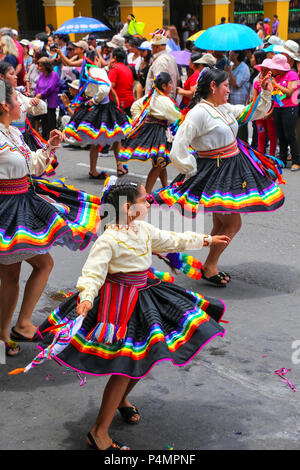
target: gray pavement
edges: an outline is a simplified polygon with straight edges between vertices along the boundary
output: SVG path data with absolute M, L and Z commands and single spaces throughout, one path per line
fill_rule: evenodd
M 284 169 L 286 202 L 283 208 L 274 213 L 243 216 L 243 229 L 223 255 L 221 268 L 231 273 L 233 277 L 231 284 L 225 289 L 219 289 L 201 281 L 193 281 L 181 274 L 175 279 L 178 284 L 207 295 L 221 298 L 226 302 L 227 310 L 224 319 L 228 321 L 225 338 L 215 338 L 188 366 L 177 368 L 166 362 L 155 366 L 146 378 L 141 380 L 130 396 L 143 415 L 139 426 L 128 427 L 116 414 L 112 427 L 112 436 L 136 449 L 166 450 L 170 445 L 176 450 L 230 449 L 298 449 L 300 436 L 300 365 L 292 363 L 292 343 L 300 338 L 300 260 L 299 245 L 300 223 L 299 213 L 300 175 Z M 6 365 L 0 366 L 1 388 L 0 449 L 35 449 L 66 450 L 85 449 L 85 435 L 90 429 L 97 413 L 106 378 L 88 377 L 86 385 L 82 387 L 76 374 L 66 371 L 54 363 L 47 362 L 26 375 L 8 376 L 10 370 L 28 364 L 35 354 L 35 345 L 23 345 L 21 354 L 16 358 L 9 358 Z M 59 302 L 52 299 L 59 290 L 73 290 L 88 252 L 70 254 L 67 249 L 55 248 L 51 251 L 56 262 L 47 287 L 34 313 L 34 323 L 38 325 Z M 96 194 L 100 191 L 99 182 L 87 180 L 88 151 L 65 148 L 58 152 L 60 165 L 56 176 L 65 178 L 74 186 Z M 273 371 L 283 367 L 292 369 L 288 376 L 297 391 L 293 392 Z M 145 176 L 149 166 L 134 162 L 129 165 L 131 172 Z M 99 159 L 99 166 L 115 169 L 113 157 Z M 29 272 L 25 262 L 22 274 L 22 288 Z M 205 216 L 205 232 L 210 231 L 211 216 Z M 155 258 L 153 265 L 157 268 L 166 268 Z M 176 169 L 168 167 L 170 178 L 176 175 Z M 206 254 L 203 250 L 196 255 L 203 261 Z

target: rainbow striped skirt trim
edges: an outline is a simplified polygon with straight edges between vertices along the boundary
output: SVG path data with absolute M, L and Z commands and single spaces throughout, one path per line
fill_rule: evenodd
M 117 108 L 115 104 L 111 102 L 104 104 L 100 104 L 91 108 L 83 107 L 79 108 L 75 113 L 73 118 L 63 131 L 67 136 L 71 137 L 80 142 L 93 145 L 99 144 L 104 145 L 108 144 L 111 145 L 115 142 L 120 141 L 125 138 L 131 129 L 131 125 L 125 113 Z
M 100 221 L 98 212 L 99 212 L 100 199 L 84 192 L 69 188 L 62 182 L 51 182 L 41 179 L 35 179 L 34 188 L 32 186 L 24 192 L 19 194 L 0 194 L 0 264 L 9 264 L 27 259 L 33 256 L 47 252 L 53 245 L 67 246 L 70 250 L 84 250 L 96 236 L 97 227 Z
M 73 338 L 65 350 L 56 357 L 56 361 L 78 371 L 93 375 L 105 375 L 114 374 L 123 375 L 137 379 L 145 376 L 157 362 L 169 360 L 176 366 L 182 366 L 189 362 L 208 342 L 217 336 L 223 336 L 225 332 L 223 328 L 219 323 L 224 312 L 225 307 L 222 301 L 206 297 L 186 290 L 176 285 L 152 279 L 148 279 L 146 286 L 139 290 L 137 303 L 129 321 L 126 337 L 123 343 L 110 345 L 88 340 L 89 333 L 95 326 L 97 322 L 97 313 L 100 300 L 99 295 L 95 300 L 93 308 L 86 317 L 80 330 Z M 76 317 L 76 306 L 78 294 L 74 294 L 57 308 L 40 327 L 40 331 Z M 52 334 L 48 334 L 41 345 L 44 349 L 53 339 Z
M 185 176 L 180 175 L 167 187 L 156 192 L 151 195 L 152 202 L 163 206 L 176 208 L 185 216 L 195 218 L 202 205 L 205 212 L 234 213 L 266 212 L 276 210 L 284 204 L 284 194 L 278 185 L 267 176 L 260 173 L 243 152 L 239 152 L 237 155 L 219 160 L 210 158 L 197 158 L 197 174 L 184 182 Z
M 144 123 L 139 132 L 132 137 L 127 138 L 119 153 L 119 160 L 122 162 L 126 162 L 129 160 L 137 160 L 145 162 L 145 161 L 152 160 L 153 166 L 157 167 L 159 166 L 163 168 L 171 163 L 170 157 L 171 143 L 167 141 L 166 127 L 157 123 Z

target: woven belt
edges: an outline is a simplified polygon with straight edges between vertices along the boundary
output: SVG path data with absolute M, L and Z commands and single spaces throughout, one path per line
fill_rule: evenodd
M 219 162 L 224 158 L 229 158 L 234 156 L 238 154 L 239 150 L 236 139 L 233 143 L 225 147 L 215 149 L 206 151 L 197 151 L 198 157 L 201 158 L 206 158 L 217 159 L 218 161 L 218 165 L 219 167 Z
M 155 118 L 152 116 L 147 116 L 145 120 L 145 123 L 152 124 L 158 124 L 164 127 L 167 127 L 169 121 Z
M 22 194 L 27 192 L 29 187 L 29 185 L 28 176 L 18 179 L 0 180 L 0 195 L 9 195 Z
M 148 271 L 149 270 L 145 271 L 139 272 L 124 273 L 108 274 L 107 276 L 107 280 L 113 282 L 120 283 L 118 284 L 132 285 L 136 287 L 138 289 L 146 286 L 147 285 Z

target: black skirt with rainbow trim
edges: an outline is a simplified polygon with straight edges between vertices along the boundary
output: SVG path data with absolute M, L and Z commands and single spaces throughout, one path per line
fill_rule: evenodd
M 234 213 L 268 212 L 279 209 L 284 204 L 284 195 L 281 189 L 273 180 L 259 172 L 241 150 L 237 155 L 221 160 L 206 158 L 196 158 L 197 166 L 197 174 L 185 181 L 185 175 L 179 174 L 169 186 L 159 190 L 151 195 L 152 202 L 156 203 L 162 206 L 177 208 L 185 217 L 195 218 L 201 205 L 205 212 Z
M 8 180 L 9 186 L 5 195 L 3 190 L 0 195 L 0 264 L 11 264 L 25 260 L 37 255 L 47 253 L 53 245 L 65 246 L 72 250 L 84 250 L 91 242 L 97 238 L 97 229 L 100 219 L 99 214 L 100 198 L 68 187 L 59 182 L 52 182 L 42 179 L 34 179 L 34 186 L 27 187 L 27 177 L 20 180 Z M 20 182 L 24 185 L 24 190 L 17 192 Z M 9 193 L 10 188 L 15 181 L 16 187 Z M 0 186 L 4 184 L 2 179 Z
M 94 145 L 111 145 L 115 142 L 123 140 L 131 129 L 131 125 L 125 112 L 119 109 L 116 104 L 111 101 L 105 104 L 99 104 L 90 108 L 82 105 L 75 113 L 73 118 L 63 131 L 67 136 L 72 137 L 79 142 Z
M 97 317 L 100 300 L 100 295 L 95 299 L 94 305 L 83 322 L 81 329 L 71 340 L 70 344 L 54 359 L 58 362 L 77 371 L 93 375 L 108 375 L 112 374 L 123 375 L 136 379 L 144 377 L 156 363 L 168 360 L 177 366 L 182 366 L 189 362 L 208 342 L 217 336 L 222 336 L 226 333 L 219 323 L 225 310 L 225 306 L 221 300 L 214 299 L 194 293 L 176 285 L 154 279 L 148 279 L 146 287 L 140 290 L 135 308 L 129 321 L 125 341 L 121 344 L 104 345 L 86 338 L 97 323 Z M 75 319 L 78 294 L 74 294 L 59 306 L 40 327 L 40 331 L 69 320 Z M 53 333 L 48 333 L 40 347 L 45 348 L 52 342 Z
M 145 122 L 138 133 L 134 137 L 126 139 L 119 153 L 119 160 L 122 162 L 126 162 L 129 160 L 137 160 L 145 162 L 152 159 L 153 167 L 165 167 L 171 163 L 170 154 L 172 143 L 167 141 L 166 126 L 156 123 L 149 123 Z

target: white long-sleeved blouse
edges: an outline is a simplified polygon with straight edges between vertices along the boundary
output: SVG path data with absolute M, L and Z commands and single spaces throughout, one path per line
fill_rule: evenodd
M 195 175 L 197 171 L 196 159 L 189 150 L 190 147 L 197 151 L 203 151 L 212 150 L 228 146 L 235 141 L 238 131 L 238 126 L 237 119 L 245 109 L 245 105 L 231 105 L 229 103 L 216 107 L 202 99 L 187 115 L 184 121 L 180 127 L 174 139 L 170 157 L 172 162 L 178 171 L 188 177 Z M 271 92 L 263 90 L 258 104 L 252 120 L 260 119 L 266 115 L 271 106 Z
M 113 226 L 107 228 L 103 234 L 97 239 L 82 270 L 82 274 L 77 283 L 77 288 L 80 292 L 80 302 L 87 300 L 92 303 L 105 281 L 107 274 L 138 272 L 145 271 L 149 269 L 152 263 L 152 251 L 161 253 L 172 252 L 180 252 L 186 250 L 200 249 L 204 244 L 204 237 L 210 237 L 192 232 L 177 233 L 158 229 L 152 225 L 144 221 L 135 221 L 134 225 L 129 228 L 119 229 Z
M 93 97 L 94 104 L 99 104 L 104 101 L 107 102 L 109 101 L 108 95 L 109 95 L 111 88 L 111 83 L 108 77 L 107 73 L 104 68 L 94 67 L 90 70 L 91 78 L 99 81 L 100 84 L 94 83 L 90 83 L 87 88 L 85 92 L 86 96 Z
M 0 124 L 0 179 L 17 179 L 25 177 L 28 173 L 28 166 L 32 175 L 39 176 L 43 173 L 49 164 L 49 160 L 51 151 L 50 147 L 32 152 L 24 142 L 21 132 L 16 128 L 10 125 L 8 130 L 1 122 Z M 27 154 L 27 164 L 26 161 L 26 156 Z
M 166 120 L 172 124 L 176 121 L 181 117 L 181 113 L 176 107 L 173 102 L 169 97 L 161 95 L 157 93 L 152 97 L 149 107 L 149 114 L 157 119 Z M 134 102 L 131 108 L 131 112 L 133 121 L 141 114 L 143 107 L 144 101 L 147 97 L 146 94 L 145 96 Z

